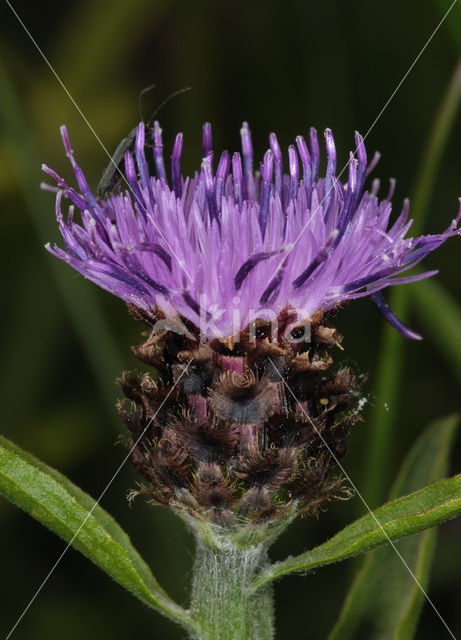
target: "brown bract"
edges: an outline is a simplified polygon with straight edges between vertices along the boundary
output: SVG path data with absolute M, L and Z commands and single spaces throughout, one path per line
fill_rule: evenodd
M 354 407 L 358 394 L 355 376 L 348 366 L 333 370 L 332 351 L 340 346 L 341 337 L 320 313 L 312 320 L 309 340 L 289 340 L 291 334 L 298 331 L 288 310 L 279 315 L 276 339 L 270 336 L 268 322 L 259 321 L 252 341 L 248 329 L 226 340 L 195 340 L 196 330 L 188 324 L 188 335 L 175 333 L 173 328 L 178 319 L 162 318 L 165 322 L 159 330 L 152 330 L 159 318 L 131 309 L 131 313 L 152 328 L 145 342 L 133 349 L 140 359 L 153 367 L 152 374 L 124 374 L 119 383 L 130 404 L 120 402 L 119 410 L 131 437 L 131 461 L 146 483 L 141 490 L 155 503 L 164 505 L 199 522 L 207 521 L 224 529 L 239 527 L 244 522 L 257 525 L 274 522 L 295 509 L 302 515 L 316 513 L 331 499 L 347 497 L 336 463 L 346 454 L 346 437 L 360 416 Z

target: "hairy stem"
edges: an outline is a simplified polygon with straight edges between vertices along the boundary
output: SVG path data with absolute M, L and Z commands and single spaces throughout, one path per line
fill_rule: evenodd
M 257 572 L 267 564 L 267 546 L 257 545 L 242 549 L 231 544 L 221 549 L 206 547 L 198 540 L 193 575 L 191 613 L 194 620 L 201 628 L 200 640 L 270 640 L 274 637 L 272 589 L 269 585 L 256 592 L 251 593 L 249 587 Z

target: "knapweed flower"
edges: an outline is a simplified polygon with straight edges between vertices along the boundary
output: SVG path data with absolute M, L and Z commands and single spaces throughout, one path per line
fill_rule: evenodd
M 246 122 L 241 129 L 242 154 L 223 152 L 215 170 L 210 125 L 204 125 L 202 168 L 192 178 L 182 179 L 180 164 L 183 136 L 177 135 L 171 157 L 171 181 L 167 181 L 160 126 L 155 122 L 152 134 L 155 177 L 151 176 L 145 154 L 145 124 L 138 125 L 133 156 L 129 151 L 125 154 L 125 187 L 103 199 L 94 197 L 75 159 L 64 126 L 61 133 L 80 191 L 71 188 L 50 168 L 43 169 L 57 180 L 60 190 L 55 207 L 66 250 L 48 247 L 51 252 L 98 285 L 149 314 L 158 306 L 170 315 L 174 311 L 202 328 L 207 338 L 229 337 L 263 314 L 281 312 L 288 307 L 297 309 L 299 321 L 355 298 L 372 295 L 387 318 L 407 337 L 418 337 L 404 328 L 387 308 L 378 292 L 390 285 L 407 283 L 433 275 L 435 271 L 402 276 L 450 236 L 459 233 L 456 227 L 460 215 L 443 234 L 406 238 L 412 222 L 408 220 L 409 204 L 405 202 L 401 214 L 390 223 L 393 182 L 385 199 L 378 200 L 379 180 L 374 181 L 369 191 L 364 191 L 365 178 L 378 159 L 376 155 L 369 166 L 362 137 L 356 133 L 356 158 L 351 154 L 345 184 L 336 175 L 337 154 L 331 130 L 325 130 L 327 161 L 325 178 L 318 177 L 320 154 L 316 130 L 310 129 L 310 146 L 300 135 L 288 150 L 288 173 L 284 173 L 282 153 L 275 134 L 269 135 L 270 146 L 258 171 L 254 172 L 251 136 Z M 81 211 L 81 221 L 75 221 L 72 207 L 66 220 L 61 211 L 62 193 Z
M 239 530 L 242 526 L 276 528 L 299 513 L 315 512 L 325 501 L 345 494 L 333 469 L 346 450 L 345 438 L 359 416 L 353 405 L 358 397 L 354 375 L 346 366 L 331 372 L 331 350 L 342 338 L 327 322 L 329 311 L 353 299 L 371 295 L 389 321 L 408 338 L 420 337 L 400 324 L 385 304 L 380 292 L 387 286 L 408 283 L 432 275 L 433 271 L 412 275 L 405 273 L 452 235 L 457 235 L 460 216 L 441 234 L 409 238 L 408 201 L 393 223 L 390 219 L 393 182 L 385 199 L 378 199 L 379 181 L 374 180 L 369 191 L 364 191 L 365 179 L 379 158 L 368 161 L 362 137 L 356 133 L 356 153 L 350 156 L 346 182 L 336 175 L 336 152 L 332 131 L 326 130 L 326 177 L 319 177 L 320 150 L 316 130 L 310 130 L 309 145 L 300 135 L 288 150 L 288 173 L 284 173 L 282 153 L 275 134 L 269 135 L 270 146 L 258 171 L 254 171 L 251 135 L 246 122 L 241 129 L 242 154 L 223 152 L 217 162 L 213 156 L 210 124 L 204 125 L 201 169 L 185 181 L 181 174 L 182 133 L 177 135 L 172 152 L 170 182 L 166 175 L 160 126 L 155 122 L 152 131 L 140 123 L 132 149 L 125 152 L 123 178 L 127 185 L 96 198 L 75 160 L 65 127 L 62 131 L 65 149 L 74 170 L 78 191 L 47 167 L 43 169 L 58 182 L 56 212 L 65 248 L 47 247 L 51 252 L 98 285 L 126 301 L 132 314 L 149 326 L 150 337 L 133 350 L 142 361 L 158 369 L 155 382 L 149 375 L 125 374 L 119 382 L 131 405 L 120 403 L 119 410 L 130 433 L 132 462 L 148 483 L 141 489 L 157 503 L 169 506 L 196 526 L 210 525 L 213 532 Z M 109 169 L 99 194 L 109 191 L 118 175 Z M 66 219 L 61 211 L 63 195 L 73 202 Z M 148 163 L 145 150 L 154 148 Z M 74 215 L 75 206 L 81 212 L 78 221 Z

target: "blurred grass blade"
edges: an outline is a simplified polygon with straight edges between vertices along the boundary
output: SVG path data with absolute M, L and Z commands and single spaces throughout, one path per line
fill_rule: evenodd
M 437 280 L 430 279 L 416 284 L 411 291 L 411 298 L 414 303 L 420 321 L 426 333 L 437 345 L 441 354 L 445 357 L 446 362 L 461 386 L 461 308 L 456 301 Z
M 325 543 L 309 551 L 274 564 L 260 573 L 255 580 L 253 586 L 256 589 L 284 575 L 292 573 L 306 573 L 318 567 L 344 560 L 369 551 L 390 540 L 395 540 L 427 529 L 454 517 L 461 515 L 461 474 L 452 478 L 437 481 L 425 488 L 387 503 L 349 525 Z
M 458 113 L 461 97 L 461 58 L 456 65 L 445 94 L 441 103 L 424 150 L 420 167 L 417 176 L 411 202 L 411 211 L 414 222 L 411 229 L 413 235 L 418 235 L 424 232 L 425 223 L 430 206 L 437 173 L 445 148 Z
M 374 551 L 368 555 L 348 594 L 339 618 L 328 640 L 350 640 L 360 637 L 375 639 L 412 640 L 424 600 L 424 594 L 389 544 Z M 412 448 L 403 465 L 391 492 L 390 499 L 412 492 L 447 474 L 451 447 L 459 420 L 456 415 L 435 421 L 425 430 Z M 437 533 L 435 528 L 402 540 L 397 548 L 423 588 L 427 588 Z
M 193 626 L 186 611 L 169 598 L 154 578 L 148 567 L 133 547 L 129 538 L 108 513 L 98 506 L 93 509 L 95 501 L 59 473 L 20 449 L 5 438 L 0 437 L 0 493 L 68 542 L 72 540 L 76 532 L 80 531 L 71 544 L 105 572 L 150 607 L 187 627 Z
M 61 297 L 67 307 L 71 321 L 79 338 L 91 366 L 101 395 L 106 402 L 109 414 L 118 426 L 118 420 L 113 409 L 116 396 L 114 379 L 123 368 L 123 362 L 94 290 L 83 278 L 72 277 L 67 268 L 56 260 L 48 258 Z M 40 190 L 39 185 L 43 177 L 40 170 L 41 162 L 31 134 L 29 132 L 19 104 L 7 73 L 0 61 L 0 117 L 3 133 L 3 143 L 8 159 L 15 174 L 40 241 L 44 244 L 56 236 L 56 226 L 54 218 L 54 204 L 49 194 Z
M 383 333 L 378 361 L 379 367 L 376 377 L 375 390 L 375 405 L 369 417 L 370 427 L 370 443 L 368 448 L 367 463 L 363 485 L 366 489 L 365 498 L 372 507 L 380 503 L 383 498 L 388 477 L 390 449 L 393 436 L 393 424 L 398 405 L 405 351 L 405 339 L 386 323 Z M 461 59 L 456 66 L 446 93 L 442 101 L 424 152 L 412 199 L 411 213 L 414 220 L 412 235 L 417 235 L 422 232 L 430 202 L 438 167 L 457 113 L 461 97 Z M 408 288 L 403 287 L 392 288 L 389 297 L 389 305 L 403 323 L 407 321 L 410 297 Z M 388 411 L 386 407 L 391 407 L 393 411 Z
M 458 52 L 461 52 L 461 6 L 458 1 L 457 3 L 450 12 L 446 20 L 446 28 L 451 35 L 452 41 Z M 448 0 L 435 0 L 436 7 L 438 6 L 441 17 L 445 15 L 450 6 L 451 2 Z
M 144 30 L 152 33 L 169 4 L 166 0 L 137 0 L 136 5 L 124 0 L 100 0 L 96 2 L 88 1 L 67 5 L 68 17 L 61 30 L 53 59 L 57 62 L 61 61 L 64 83 L 70 87 L 72 92 L 77 95 L 86 90 L 93 89 L 96 83 L 105 82 L 108 69 L 112 70 L 123 69 L 139 50 L 132 44 L 144 36 Z M 82 47 L 82 34 L 85 34 L 85 43 Z

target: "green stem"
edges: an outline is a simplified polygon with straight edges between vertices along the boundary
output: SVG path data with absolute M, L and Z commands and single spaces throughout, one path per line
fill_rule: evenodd
M 220 549 L 208 547 L 198 540 L 193 575 L 191 613 L 193 619 L 201 628 L 200 640 L 271 640 L 274 636 L 272 587 L 268 585 L 257 592 L 251 592 L 249 587 L 258 572 L 267 565 L 267 546 L 262 544 L 243 548 L 231 544 Z
M 390 466 L 389 462 L 398 403 L 403 373 L 405 340 L 390 326 L 386 324 L 381 344 L 379 361 L 381 364 L 377 374 L 376 389 L 376 403 L 370 421 L 371 425 L 369 451 L 365 473 L 366 498 L 370 506 L 374 507 L 382 502 L 389 477 Z M 427 142 L 413 193 L 411 210 L 414 221 L 411 234 L 418 235 L 423 229 L 430 202 L 438 167 L 457 113 L 461 97 L 461 59 L 455 68 L 450 82 L 441 103 Z M 391 292 L 389 303 L 393 311 L 405 323 L 408 315 L 410 298 L 404 288 L 398 287 Z

